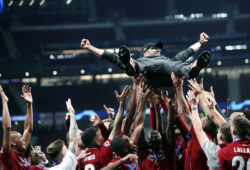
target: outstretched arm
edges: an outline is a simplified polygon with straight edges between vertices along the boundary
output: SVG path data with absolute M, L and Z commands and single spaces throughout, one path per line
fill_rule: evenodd
M 68 148 L 75 156 L 77 152 L 77 141 L 76 139 L 78 127 L 77 124 L 75 117 L 75 111 L 71 103 L 71 99 L 67 99 L 69 100 L 67 101 L 66 102 L 67 109 L 70 114 L 70 120 L 69 137 L 69 144 Z
M 192 121 L 194 130 L 198 140 L 201 146 L 202 144 L 202 142 L 206 140 L 207 138 L 208 140 L 208 138 L 206 134 L 203 130 L 202 125 L 202 123 L 199 117 L 198 112 L 198 100 L 199 100 L 198 96 L 195 96 L 193 92 L 194 91 L 188 91 L 187 96 L 187 98 L 191 106 L 192 110 L 191 114 L 192 116 Z
M 210 97 L 213 101 L 213 103 L 211 102 L 208 103 L 211 104 L 211 103 L 215 105 L 215 108 L 218 113 L 225 119 L 226 119 L 226 117 L 224 113 L 223 114 L 215 99 L 215 95 L 213 90 L 213 86 L 210 86 L 210 92 L 205 91 L 205 95 L 206 95 L 209 101 L 211 101 L 209 99 Z
M 119 92 L 115 90 L 115 93 L 116 97 L 120 104 L 117 115 L 116 116 L 114 122 L 114 127 L 109 137 L 109 139 L 113 140 L 113 137 L 118 135 L 121 129 L 122 122 L 124 113 L 125 103 L 127 97 L 130 91 L 130 87 L 126 85 L 121 94 L 120 96 L 118 93 Z
M 100 49 L 93 46 L 88 42 L 90 41 L 86 39 L 82 39 L 81 44 L 81 46 L 82 48 L 87 50 L 95 55 L 105 59 L 111 62 L 117 66 L 121 69 L 124 70 L 125 68 L 124 64 L 120 61 L 118 54 L 113 52 L 110 52 L 107 50 Z
M 104 51 L 105 50 L 101 49 L 95 47 L 91 45 L 88 39 L 82 39 L 81 43 L 81 47 L 84 49 L 86 49 L 95 55 L 101 57 L 103 55 Z
M 188 106 L 186 101 L 184 97 L 183 90 L 183 80 L 184 82 L 183 78 L 181 78 L 177 77 L 174 73 L 171 73 L 171 77 L 173 82 L 176 93 L 178 107 L 179 111 L 181 114 L 183 118 L 189 129 L 191 128 L 191 120 L 189 116 L 191 116 L 188 114 L 190 114 Z
M 213 100 L 212 102 L 212 98 L 208 99 L 205 93 L 206 93 L 203 88 L 203 79 L 201 79 L 201 83 L 199 85 L 198 82 L 197 83 L 196 79 L 192 80 L 188 80 L 189 84 L 189 86 L 192 90 L 196 96 L 199 95 L 199 104 L 202 110 L 205 110 L 208 114 L 208 115 L 211 119 L 216 125 L 218 127 L 219 127 L 223 124 L 227 122 L 226 121 L 217 111 L 214 106 L 215 102 Z M 209 102 L 210 99 L 211 101 Z
M 31 137 L 33 130 L 33 100 L 31 92 L 31 87 L 26 86 L 28 85 L 23 85 L 22 90 L 22 94 L 21 96 L 27 104 L 27 111 L 26 118 L 24 124 L 24 128 L 23 137 L 25 141 L 25 149 L 27 148 L 30 142 Z
M 138 141 L 139 137 L 143 127 L 144 121 L 144 115 L 145 105 L 148 98 L 152 93 L 152 91 L 149 87 L 148 85 L 144 85 L 144 83 L 142 79 L 141 78 L 140 87 L 140 96 L 137 109 L 136 114 L 137 115 L 135 121 L 135 127 L 131 135 L 130 139 L 133 141 Z
M 202 44 L 208 42 L 209 36 L 204 32 L 203 31 L 200 35 L 200 37 L 199 41 L 190 46 L 189 48 L 193 49 L 194 52 L 196 52 L 200 49 Z
M 0 84 L 0 92 L 2 100 L 2 118 L 3 134 L 3 144 L 5 151 L 9 152 L 11 148 L 10 139 L 11 123 L 11 122 L 8 106 L 8 99 L 3 90 L 2 86 Z
M 162 133 L 163 129 L 162 117 L 161 114 L 160 110 L 161 110 L 160 104 L 155 104 L 155 108 L 154 106 L 155 110 L 156 116 L 156 130 L 161 133 Z
M 203 32 L 203 33 L 200 34 L 200 38 L 199 41 L 198 41 L 192 45 L 188 48 L 178 53 L 174 58 L 178 60 L 180 60 L 184 62 L 185 61 L 201 48 L 202 44 L 207 42 L 209 38 L 207 34 Z
M 170 145 L 174 147 L 175 145 L 175 139 L 174 124 L 174 112 L 176 112 L 176 111 L 173 105 L 173 101 L 169 99 L 167 102 L 168 102 L 168 112 L 169 112 L 167 116 L 167 120 L 168 124 L 167 122 L 166 134 L 167 140 Z
M 156 115 L 156 128 L 158 132 L 162 133 L 163 129 L 162 117 L 160 112 L 161 110 L 161 101 L 163 98 L 163 93 L 162 89 L 158 88 L 159 89 L 154 89 L 154 95 L 152 96 L 154 96 L 153 100 L 154 98 L 154 104 L 153 102 L 154 106 Z
M 130 129 L 135 117 L 136 105 L 136 98 L 138 86 L 139 82 L 142 77 L 138 77 L 134 76 L 132 77 L 133 81 L 133 85 L 132 92 L 130 96 L 127 112 L 127 115 L 123 129 L 123 132 L 124 134 L 129 136 Z

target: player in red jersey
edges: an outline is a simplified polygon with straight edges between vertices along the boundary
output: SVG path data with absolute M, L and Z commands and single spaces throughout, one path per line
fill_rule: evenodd
M 30 166 L 25 157 L 24 152 L 27 147 L 29 144 L 31 136 L 33 129 L 33 110 L 32 105 L 33 101 L 31 92 L 31 88 L 27 86 L 23 86 L 22 89 L 22 96 L 21 96 L 27 104 L 27 113 L 24 125 L 24 131 L 23 135 L 16 131 L 11 131 L 11 121 L 8 106 L 8 99 L 4 92 L 2 88 L 2 86 L 0 86 L 0 91 L 2 100 L 3 110 L 2 118 L 3 132 L 3 148 L 1 156 L 1 161 L 3 169 L 4 170 L 28 170 L 39 169 L 39 168 L 34 166 Z
M 142 166 L 142 169 L 155 170 L 164 170 L 168 169 L 173 170 L 174 152 L 175 141 L 174 130 L 174 107 L 171 102 L 172 100 L 168 99 L 168 112 L 167 116 L 168 122 L 166 130 L 166 135 L 165 132 L 161 130 L 162 134 L 161 132 L 160 134 L 158 130 L 153 130 L 148 134 L 149 139 L 146 145 L 142 147 L 139 147 L 139 158 L 141 162 Z M 160 119 L 162 117 L 158 114 L 156 117 Z M 156 129 L 161 129 L 163 128 L 159 127 Z
M 82 140 L 83 144 L 87 147 L 86 150 L 86 154 L 90 153 L 90 155 L 83 159 L 78 161 L 78 168 L 81 170 L 85 169 L 90 170 L 96 170 L 100 169 L 105 166 L 111 161 L 112 157 L 111 140 L 112 142 L 113 137 L 118 135 L 120 131 L 121 127 L 126 97 L 128 96 L 130 89 L 127 85 L 123 91 L 121 95 L 119 95 L 117 91 L 115 91 L 117 100 L 120 102 L 120 106 L 116 117 L 114 123 L 114 127 L 108 138 L 108 140 L 103 143 L 103 139 L 100 132 L 97 128 L 92 127 L 85 130 L 82 135 Z
M 122 170 L 131 169 L 138 169 L 136 170 L 142 169 L 140 162 L 137 161 L 138 158 L 136 153 L 135 152 L 135 145 L 136 145 L 144 125 L 144 117 L 145 105 L 149 96 L 151 95 L 151 91 L 152 91 L 148 86 L 147 84 L 145 87 L 141 77 L 140 81 L 140 85 L 138 88 L 139 99 L 136 110 L 135 114 L 136 116 L 134 121 L 134 125 L 135 129 L 129 129 L 132 130 L 130 137 L 126 135 L 120 135 L 114 138 L 111 145 L 112 149 L 115 153 L 115 158 L 113 158 L 109 165 L 105 166 L 102 170 L 109 170 L 118 169 Z
M 248 137 L 250 130 L 250 121 L 247 119 L 243 117 L 234 117 L 231 124 L 231 132 L 233 140 L 233 142 L 219 151 L 218 156 L 219 160 L 218 167 L 219 170 L 226 170 L 235 169 L 248 170 L 250 167 L 250 140 Z

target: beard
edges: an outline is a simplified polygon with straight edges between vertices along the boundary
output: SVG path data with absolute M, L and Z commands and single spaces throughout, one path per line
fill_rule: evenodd
M 152 139 L 150 140 L 149 141 L 149 145 L 151 149 L 156 149 L 160 148 L 160 147 L 162 144 L 162 139 Z

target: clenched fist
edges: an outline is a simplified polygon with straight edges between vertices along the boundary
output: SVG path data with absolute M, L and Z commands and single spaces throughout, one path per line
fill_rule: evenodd
M 204 43 L 208 42 L 209 38 L 209 36 L 204 32 L 203 31 L 200 35 L 200 40 L 203 44 Z
M 82 39 L 81 44 L 80 44 L 83 49 L 89 49 L 90 45 L 90 43 L 88 39 Z

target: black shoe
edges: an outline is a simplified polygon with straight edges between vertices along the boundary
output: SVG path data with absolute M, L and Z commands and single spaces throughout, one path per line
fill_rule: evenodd
M 197 62 L 195 66 L 190 69 L 188 73 L 189 77 L 190 78 L 194 78 L 198 76 L 200 71 L 205 67 L 207 66 L 210 61 L 210 55 L 209 51 L 204 51 L 204 52 L 200 54 L 197 60 Z
M 124 45 L 120 47 L 119 50 L 118 54 L 119 58 L 124 65 L 125 65 L 125 69 L 126 73 L 130 76 L 133 76 L 134 75 L 136 71 L 135 68 L 135 64 L 133 60 L 130 56 L 130 52 L 126 46 Z

